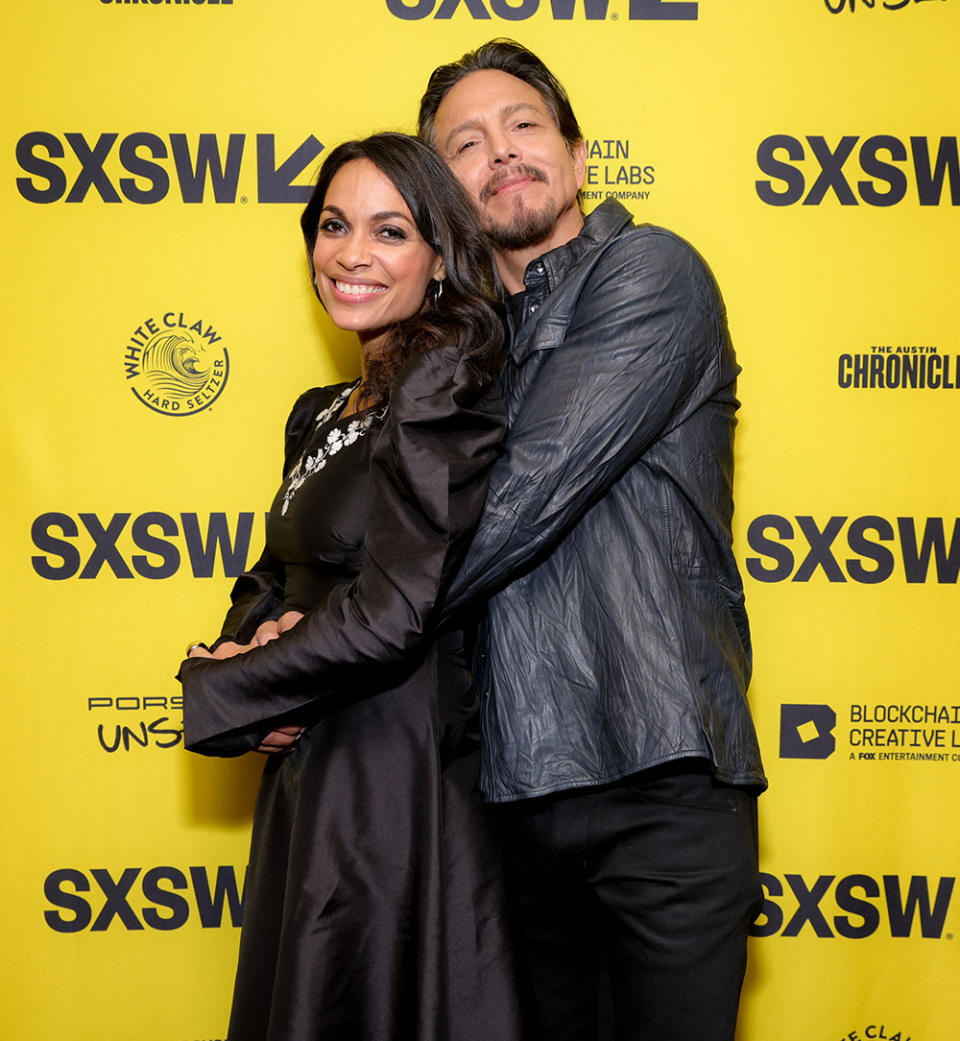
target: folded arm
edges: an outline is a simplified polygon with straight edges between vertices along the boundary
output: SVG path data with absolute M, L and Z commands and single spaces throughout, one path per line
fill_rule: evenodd
M 368 527 L 361 570 L 355 582 L 334 589 L 323 606 L 306 614 L 293 629 L 257 648 L 223 662 L 193 658 L 183 663 L 185 742 L 188 748 L 210 754 L 236 754 L 258 746 L 259 736 L 294 711 L 309 706 L 315 711 L 334 694 L 341 705 L 347 688 L 362 697 L 375 690 L 385 670 L 407 663 L 435 622 L 438 597 L 461 562 L 483 502 L 490 466 L 498 454 L 506 423 L 496 387 L 452 348 L 440 348 L 415 359 L 394 390 L 389 412 L 372 456 Z

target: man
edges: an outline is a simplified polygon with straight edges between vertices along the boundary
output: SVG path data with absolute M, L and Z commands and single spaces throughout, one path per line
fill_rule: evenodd
M 511 428 L 466 565 L 449 591 L 450 608 L 490 595 L 476 661 L 484 724 L 484 793 L 502 808 L 517 889 L 525 976 L 538 1033 L 544 1041 L 594 1041 L 609 999 L 620 1041 L 733 1041 L 748 927 L 759 906 L 755 795 L 766 785 L 745 693 L 750 671 L 749 631 L 730 533 L 736 366 L 720 298 L 708 269 L 690 246 L 662 228 L 633 225 L 627 211 L 610 199 L 584 219 L 577 201 L 585 171 L 585 145 L 565 91 L 537 57 L 511 41 L 499 40 L 434 71 L 420 107 L 420 134 L 442 154 L 476 206 L 495 250 L 508 301 L 512 337 L 502 377 Z

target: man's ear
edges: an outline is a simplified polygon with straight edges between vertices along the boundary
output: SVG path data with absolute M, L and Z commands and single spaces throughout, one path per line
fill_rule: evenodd
M 570 148 L 578 190 L 582 190 L 585 180 L 586 156 L 586 145 L 584 139 L 579 139 Z

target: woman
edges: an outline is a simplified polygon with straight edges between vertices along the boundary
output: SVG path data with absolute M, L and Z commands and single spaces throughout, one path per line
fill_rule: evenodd
M 186 747 L 206 754 L 231 755 L 254 749 L 277 752 L 267 763 L 256 808 L 238 969 L 229 1034 L 231 1041 L 491 1041 L 518 1037 L 496 854 L 476 785 L 478 748 L 461 632 L 431 630 L 439 596 L 461 560 L 484 499 L 488 469 L 498 452 L 506 421 L 492 374 L 503 328 L 490 301 L 496 272 L 461 188 L 429 147 L 402 135 L 384 134 L 337 147 L 326 160 L 301 220 L 317 294 L 335 324 L 356 332 L 362 349 L 359 381 L 309 391 L 297 401 L 287 425 L 285 476 L 269 516 L 265 556 L 236 583 L 223 634 L 212 653 L 197 645 L 181 669 Z

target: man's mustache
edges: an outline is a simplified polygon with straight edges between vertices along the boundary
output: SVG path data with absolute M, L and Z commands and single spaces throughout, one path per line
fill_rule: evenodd
M 488 201 L 504 182 L 518 175 L 526 176 L 536 182 L 546 183 L 548 179 L 545 173 L 537 168 L 522 163 L 498 170 L 483 187 L 478 195 L 481 203 Z

